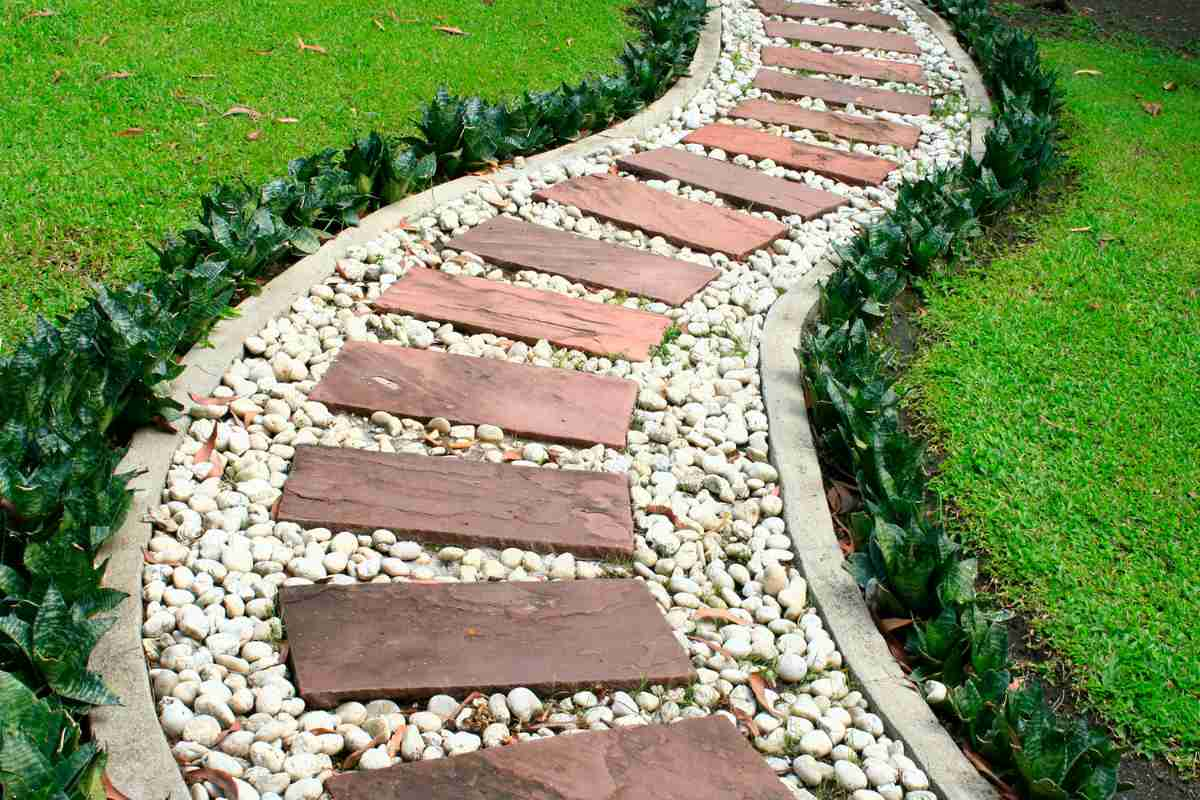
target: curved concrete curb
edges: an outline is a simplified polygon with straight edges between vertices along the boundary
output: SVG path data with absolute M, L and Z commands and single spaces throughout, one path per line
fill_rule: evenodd
M 857 584 L 843 567 L 844 557 L 834 530 L 795 352 L 802 329 L 813 320 L 820 297 L 819 283 L 833 273 L 834 263 L 824 260 L 787 291 L 769 310 L 760 345 L 760 368 L 771 439 L 771 460 L 778 471 L 787 527 L 813 602 L 824 618 L 849 670 L 874 710 L 884 721 L 890 733 L 906 743 L 909 755 L 926 773 L 934 790 L 946 800 L 999 800 L 998 792 L 969 762 L 900 667 L 874 623 Z M 992 107 L 979 72 L 946 23 L 917 0 L 904 0 L 931 28 L 959 65 L 970 106 L 972 126 L 971 156 L 982 159 Z
M 148 428 L 137 433 L 119 470 L 142 472 L 129 486 L 136 492 L 124 524 L 102 549 L 98 558 L 110 560 L 104 585 L 129 593 L 130 597 L 119 606 L 117 624 L 98 644 L 88 663 L 123 700 L 123 706 L 98 707 L 90 713 L 91 733 L 109 754 L 107 772 L 113 783 L 132 800 L 191 800 L 159 724 L 142 645 L 142 551 L 152 534 L 147 512 L 157 504 L 173 455 L 185 434 L 167 435 Z M 675 107 L 685 105 L 704 86 L 721 53 L 721 10 L 713 5 L 686 77 L 639 114 L 607 130 L 559 148 L 526 159 L 524 170 L 508 168 L 488 177 L 464 177 L 433 188 L 376 211 L 267 284 L 261 294 L 238 305 L 239 316 L 219 323 L 210 336 L 211 347 L 192 349 L 183 360 L 185 371 L 170 387 L 171 396 L 187 406 L 189 393 L 209 396 L 232 361 L 242 354 L 243 342 L 271 318 L 286 311 L 295 298 L 333 272 L 336 263 L 350 247 L 364 245 L 405 221 L 495 182 L 505 182 L 530 169 L 538 169 L 585 155 L 619 139 L 633 138 L 670 119 Z

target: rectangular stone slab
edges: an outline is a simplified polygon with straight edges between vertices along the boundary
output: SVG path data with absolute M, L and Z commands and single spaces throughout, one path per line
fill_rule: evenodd
M 753 99 L 741 103 L 729 112 L 729 117 L 751 119 L 770 124 L 775 124 L 825 133 L 855 142 L 892 145 L 908 149 L 917 144 L 921 131 L 916 127 L 858 115 L 835 112 L 809 110 L 795 104 L 769 101 L 764 99 Z
M 783 215 L 800 215 L 805 221 L 820 216 L 845 204 L 846 200 L 835 194 L 811 188 L 798 182 L 767 175 L 763 172 L 669 147 L 657 149 L 619 158 L 617 164 L 620 169 L 643 176 L 666 180 L 677 179 L 686 184 L 710 191 L 723 198 Z
M 533 270 L 560 276 L 592 286 L 620 291 L 679 306 L 717 276 L 719 272 L 691 262 L 664 257 L 640 250 L 502 216 L 497 216 L 449 241 L 446 246 L 457 250 L 470 252 L 493 264 L 512 270 Z
M 771 159 L 781 166 L 798 170 L 810 170 L 852 185 L 878 185 L 899 165 L 885 159 L 802 143 L 763 131 L 731 125 L 712 124 L 692 132 L 683 141 L 687 143 L 696 143 L 711 148 L 720 148 L 730 154 L 745 154 L 757 160 Z
M 927 79 L 920 65 L 848 55 L 838 55 L 818 52 L 797 47 L 763 47 L 761 53 L 764 66 L 776 66 L 827 74 L 863 77 L 876 80 L 927 85 Z
M 523 581 L 486 583 L 315 585 L 281 587 L 279 595 L 289 643 L 289 652 L 298 690 L 310 707 L 327 708 L 346 701 L 385 698 L 411 700 L 446 692 L 461 698 L 472 691 L 490 693 L 523 686 L 537 692 L 553 693 L 595 688 L 684 683 L 695 677 L 690 659 L 673 634 L 654 598 L 639 580 L 623 579 L 549 582 Z
M 414 268 L 390 286 L 372 306 L 380 312 L 407 314 L 418 318 L 446 321 L 467 332 L 487 332 L 529 342 L 544 339 L 556 346 L 573 348 L 600 355 L 615 354 L 632 361 L 648 360 L 650 348 L 660 343 L 671 321 L 665 316 L 611 304 L 593 302 L 564 295 L 481 278 L 449 275 L 438 270 Z
M 903 25 L 897 17 L 876 12 L 837 6 L 795 2 L 784 0 L 756 0 L 756 5 L 764 14 L 796 19 L 826 19 L 839 22 L 886 28 L 899 28 Z
M 380 770 L 346 772 L 332 776 L 324 783 L 333 800 L 791 800 L 795 798 L 727 718 L 714 715 L 666 725 L 650 725 L 529 741 L 448 758 L 402 764 Z
M 705 252 L 721 252 L 739 260 L 787 235 L 789 228 L 780 223 L 753 217 L 748 214 L 683 199 L 664 191 L 653 189 L 635 181 L 609 176 L 584 176 L 536 191 L 534 198 L 541 201 L 552 200 L 579 208 L 584 213 L 621 226 L 639 229 L 652 236 L 658 235 L 676 244 Z
M 887 32 L 854 30 L 832 26 L 812 25 L 791 22 L 769 21 L 764 24 L 767 36 L 782 38 L 792 41 L 796 41 L 860 49 L 880 50 L 919 55 L 922 51 L 916 41 L 908 35 Z
M 308 398 L 323 403 L 331 409 L 369 415 L 377 410 L 422 420 L 440 416 L 456 423 L 497 425 L 512 434 L 587 445 L 599 443 L 617 449 L 624 449 L 638 384 L 633 381 L 570 370 L 509 363 L 498 359 L 472 357 L 371 342 L 348 342 Z
M 624 474 L 548 469 L 410 454 L 371 452 L 355 448 L 298 446 L 275 518 L 305 526 L 368 533 L 380 529 L 434 544 L 501 548 L 514 547 L 541 552 L 567 551 L 586 557 L 624 556 L 633 553 L 634 537 L 628 482 Z
M 805 97 L 820 99 L 829 104 L 846 106 L 852 104 L 859 108 L 888 111 L 900 114 L 927 116 L 932 112 L 932 101 L 928 96 L 862 87 L 838 81 L 790 75 L 776 70 L 760 69 L 754 79 L 754 87 L 781 97 L 797 99 Z

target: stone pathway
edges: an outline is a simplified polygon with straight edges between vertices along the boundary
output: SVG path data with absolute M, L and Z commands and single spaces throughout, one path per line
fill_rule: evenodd
M 891 205 L 899 181 L 963 157 L 970 120 L 930 91 L 952 95 L 960 88 L 952 63 L 912 12 L 894 0 L 831 6 L 758 0 L 764 12 L 816 25 L 766 19 L 746 0 L 725 0 L 725 53 L 709 85 L 670 125 L 567 164 L 480 191 L 350 254 L 335 274 L 250 340 L 215 394 L 224 402 L 201 403 L 168 480 L 147 557 L 144 636 L 164 728 L 180 761 L 227 771 L 237 779 L 243 800 L 413 798 L 813 798 L 809 790 L 835 783 L 857 800 L 933 800 L 926 778 L 850 683 L 840 654 L 807 597 L 783 518 L 757 372 L 757 336 L 777 295 L 856 229 Z

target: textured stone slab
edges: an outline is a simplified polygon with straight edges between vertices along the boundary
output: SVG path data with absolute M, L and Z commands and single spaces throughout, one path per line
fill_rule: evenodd
M 879 185 L 898 164 L 878 157 L 841 151 L 830 148 L 805 144 L 763 131 L 731 125 L 712 124 L 692 132 L 683 141 L 687 143 L 696 143 L 711 148 L 719 148 L 731 154 L 745 154 L 757 160 L 772 159 L 779 165 L 796 170 L 809 170 L 852 185 Z
M 650 348 L 660 343 L 671 321 L 665 316 L 611 304 L 599 303 L 481 278 L 449 275 L 435 269 L 412 269 L 390 287 L 372 306 L 379 311 L 408 314 L 419 318 L 448 321 L 467 332 L 483 331 L 532 343 L 544 339 L 557 346 L 573 348 L 600 355 L 615 354 L 632 361 L 648 360 Z
M 458 423 L 499 425 L 509 433 L 588 445 L 599 443 L 618 449 L 624 448 L 638 385 L 632 381 L 570 370 L 540 367 L 377 343 L 351 342 L 344 345 L 337 359 L 308 397 L 333 409 L 368 415 L 378 410 L 421 420 L 441 416 Z
M 859 108 L 888 111 L 901 114 L 929 116 L 932 109 L 932 101 L 928 96 L 863 87 L 832 80 L 790 75 L 776 70 L 760 69 L 754 79 L 754 87 L 781 97 L 798 98 L 808 97 L 822 100 L 826 103 L 845 106 L 852 104 Z
M 714 193 L 723 198 L 783 215 L 798 215 L 807 220 L 820 216 L 845 204 L 847 200 L 835 194 L 815 189 L 794 181 L 766 175 L 762 172 L 677 149 L 665 147 L 619 158 L 617 164 L 623 170 L 644 176 L 666 180 L 674 179 Z
M 787 225 L 753 217 L 744 213 L 683 199 L 664 191 L 655 190 L 635 181 L 606 176 L 585 176 L 536 191 L 534 198 L 543 201 L 552 200 L 579 208 L 584 213 L 626 227 L 637 228 L 651 235 L 658 235 L 676 244 L 705 252 L 721 252 L 739 260 L 789 233 Z
M 381 528 L 429 543 L 498 548 L 514 547 L 541 552 L 566 551 L 589 557 L 629 555 L 633 550 L 633 527 L 627 478 L 617 473 L 547 469 L 410 454 L 372 452 L 355 448 L 298 446 L 276 515 L 278 520 L 314 527 L 370 533 Z
M 755 0 L 757 6 L 764 14 L 796 19 L 825 19 L 853 25 L 862 25 L 885 28 L 901 28 L 903 23 L 897 17 L 876 12 L 863 10 L 859 8 L 847 8 L 839 6 L 794 2 L 786 0 Z
M 690 262 L 665 257 L 639 250 L 501 216 L 496 216 L 447 243 L 448 247 L 473 253 L 491 263 L 513 270 L 533 270 L 560 276 L 593 286 L 621 291 L 679 306 L 717 276 L 720 272 Z
M 756 120 L 769 124 L 775 124 L 825 133 L 855 142 L 892 145 L 907 149 L 917 145 L 921 132 L 919 128 L 864 116 L 835 112 L 809 110 L 795 104 L 777 102 L 761 99 L 752 99 L 742 103 L 729 112 L 730 117 Z
M 639 580 L 618 580 L 421 584 L 411 583 L 283 586 L 279 595 L 298 692 L 311 707 L 327 708 L 346 701 L 381 698 L 416 699 L 443 692 L 461 696 L 475 690 L 487 693 L 523 686 L 538 692 L 575 691 L 599 686 L 626 687 L 647 683 L 678 684 L 695 677 L 689 657 L 671 631 L 652 595 Z
M 767 36 L 782 38 L 792 41 L 796 41 L 859 49 L 878 50 L 920 55 L 921 50 L 915 39 L 905 34 L 874 31 L 853 30 L 838 27 L 775 21 L 769 21 L 764 24 Z
M 530 741 L 449 758 L 404 764 L 381 770 L 346 772 L 329 778 L 324 786 L 334 800 L 594 800 L 792 800 L 792 794 L 728 720 L 716 715 L 665 725 L 651 725 Z
M 764 47 L 761 52 L 764 65 L 836 75 L 854 76 L 878 80 L 927 85 L 927 79 L 920 65 L 858 56 L 823 53 L 796 47 Z

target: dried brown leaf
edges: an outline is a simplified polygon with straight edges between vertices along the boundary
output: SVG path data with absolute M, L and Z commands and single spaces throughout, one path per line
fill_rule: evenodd
M 453 26 L 441 25 L 433 26 L 433 30 L 445 33 L 449 35 L 458 36 L 463 36 L 467 35 L 466 32 L 459 28 Z
M 145 132 L 143 127 L 129 127 L 113 134 L 120 137 L 134 137 L 142 135 Z
M 246 140 L 251 142 L 256 141 L 261 137 L 261 130 L 256 129 L 247 133 L 245 137 Z
M 913 618 L 888 618 L 879 620 L 878 624 L 880 629 L 886 634 L 913 624 Z
M 761 731 L 755 721 L 748 713 L 737 707 L 731 707 L 731 711 L 736 718 L 745 725 L 752 735 L 756 737 L 761 736 Z
M 281 117 L 274 120 L 280 124 L 295 124 L 300 122 L 299 118 L 291 117 Z
M 776 711 L 768 700 L 765 691 L 766 688 L 774 688 L 768 682 L 766 677 L 761 673 L 756 672 L 750 674 L 749 681 L 751 689 L 759 705 L 768 713 L 778 718 L 782 718 L 786 716 Z
M 379 734 L 366 746 L 358 750 L 351 753 L 344 761 L 342 767 L 345 770 L 353 769 L 358 763 L 362 756 L 369 750 L 387 741 L 387 737 L 383 734 Z
M 31 10 L 21 18 L 21 22 L 34 18 L 42 18 L 54 16 L 57 12 L 51 9 L 47 8 L 45 9 L 35 10 Z
M 390 757 L 395 757 L 400 750 L 403 738 L 408 725 L 399 725 L 387 741 L 386 750 Z
M 224 796 L 230 800 L 239 800 L 239 791 L 232 775 L 224 771 L 208 767 L 201 767 L 189 770 L 183 773 L 184 782 L 190 785 L 204 781 L 208 781 L 216 786 Z
M 133 73 L 126 71 L 117 71 L 105 74 L 97 79 L 98 82 L 102 82 L 110 80 L 123 80 L 132 77 Z
M 991 768 L 985 758 L 965 744 L 960 746 L 964 755 L 978 771 L 982 775 L 998 789 L 1005 800 L 1020 800 L 1020 796 L 1013 787 L 1001 779 Z
M 1069 229 L 1070 232 L 1075 233 L 1080 233 L 1089 232 L 1092 230 L 1092 226 L 1082 226 L 1080 227 L 1073 227 Z
M 688 635 L 687 638 L 691 640 L 705 645 L 714 651 L 719 653 L 736 664 L 737 658 L 732 653 L 716 643 L 695 635 Z
M 1163 110 L 1163 104 L 1151 102 L 1142 102 L 1142 106 L 1145 112 L 1152 117 L 1156 117 L 1162 114 Z
M 1074 75 L 1087 76 L 1099 76 L 1104 75 L 1102 71 L 1094 69 L 1080 69 L 1074 71 Z
M 101 47 L 105 46 L 111 39 L 111 35 L 105 34 L 98 40 L 97 45 Z
M 63 70 L 57 69 L 53 74 L 51 78 L 51 84 L 57 84 L 63 76 Z
M 210 462 L 215 449 L 218 436 L 218 425 L 214 422 L 211 434 L 202 446 L 196 453 L 193 460 L 193 464 L 197 464 Z
M 222 114 L 222 118 L 234 116 L 247 116 L 255 120 L 261 118 L 262 114 L 256 110 L 250 107 L 242 105 L 233 105 Z
M 728 609 L 717 609 L 706 607 L 701 607 L 694 612 L 693 619 L 697 621 L 708 619 L 715 619 L 724 621 L 735 624 L 747 624 L 746 620 L 740 617 Z
M 373 22 L 376 27 L 381 31 L 385 31 L 386 29 L 382 21 L 377 18 L 373 18 Z
M 1176 90 L 1177 86 L 1176 82 L 1172 81 L 1168 81 L 1163 83 L 1162 88 L 1164 91 L 1171 92 Z
M 114 786 L 106 772 L 103 772 L 101 776 L 106 800 L 130 800 L 129 797 Z
M 226 397 L 205 397 L 193 392 L 189 394 L 190 399 L 194 402 L 201 405 L 226 406 L 238 399 L 236 396 Z
M 194 74 L 191 74 L 188 76 L 190 79 L 203 80 L 215 79 L 217 75 L 210 73 L 198 73 Z
M 297 37 L 298 48 L 303 52 L 306 51 L 313 52 L 324 55 L 327 55 L 327 50 L 321 46 L 316 44 L 306 43 L 302 38 Z
M 230 735 L 242 729 L 239 721 L 235 720 L 230 727 L 222 731 L 214 742 L 210 747 L 210 749 L 215 749 Z

